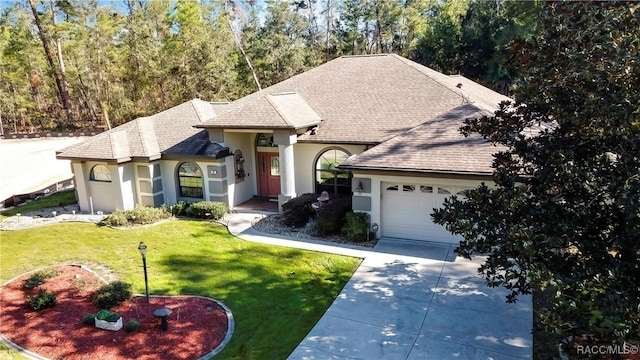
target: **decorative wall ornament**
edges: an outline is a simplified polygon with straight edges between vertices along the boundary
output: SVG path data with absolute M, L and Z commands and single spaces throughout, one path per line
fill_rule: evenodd
M 245 180 L 246 174 L 244 168 L 244 164 L 245 160 L 240 149 L 239 151 L 239 149 L 234 152 L 233 158 L 234 156 L 234 167 L 235 173 L 236 183 L 242 182 Z

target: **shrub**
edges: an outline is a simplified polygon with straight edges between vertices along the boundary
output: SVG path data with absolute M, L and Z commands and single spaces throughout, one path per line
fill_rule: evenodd
M 346 223 L 342 228 L 342 232 L 352 241 L 361 242 L 369 240 L 370 233 L 369 228 L 368 214 L 361 212 L 348 212 L 345 217 Z
M 127 216 L 127 211 L 120 210 L 116 210 L 110 214 L 102 220 L 99 224 L 105 226 L 111 226 L 118 227 L 130 225 L 129 224 Z
M 96 316 L 93 314 L 88 314 L 84 316 L 82 320 L 82 324 L 90 326 L 95 326 L 95 324 Z
M 35 311 L 38 311 L 50 308 L 56 305 L 56 296 L 54 293 L 48 292 L 44 290 L 40 290 L 37 296 L 29 296 L 27 300 L 28 300 L 29 307 Z
M 118 313 L 112 312 L 110 313 L 109 313 L 105 319 L 106 321 L 111 322 L 117 322 L 121 317 Z
M 49 270 L 44 270 L 36 272 L 24 281 L 23 286 L 24 289 L 31 290 L 44 283 L 45 280 L 54 277 L 60 272 L 54 269 L 47 269 Z
M 99 311 L 98 312 L 96 315 L 96 319 L 106 321 L 107 318 L 111 312 L 110 311 L 106 309 L 103 309 Z
M 326 203 L 317 211 L 316 222 L 316 230 L 319 236 L 326 236 L 339 233 L 345 223 L 345 217 L 347 212 L 351 210 L 351 197 L 340 196 L 333 199 Z
M 284 220 L 287 225 L 298 227 L 304 226 L 314 214 L 315 212 L 310 205 L 317 201 L 318 195 L 311 193 L 306 193 L 298 196 L 298 197 L 291 199 L 282 205 Z
M 187 209 L 187 213 L 191 216 L 198 218 L 211 218 L 217 220 L 222 218 L 228 211 L 227 203 L 220 202 L 202 201 L 194 203 Z
M 187 211 L 191 204 L 189 202 L 181 201 L 177 202 L 179 203 L 174 204 L 171 208 L 171 212 L 173 216 L 179 216 L 186 215 Z
M 310 235 L 314 235 L 316 232 L 316 224 L 314 219 L 312 217 L 305 225 L 303 231 L 306 234 Z
M 131 285 L 121 281 L 115 281 L 101 287 L 96 293 L 93 298 L 93 303 L 96 307 L 101 308 L 108 309 L 119 305 L 132 297 Z
M 159 208 L 142 206 L 138 206 L 131 210 L 116 210 L 101 221 L 99 224 L 109 226 L 122 226 L 141 225 L 150 224 L 171 217 L 171 214 L 166 207 Z
M 127 321 L 124 326 L 124 330 L 129 333 L 137 331 L 139 329 L 140 325 L 138 321 L 132 319 Z

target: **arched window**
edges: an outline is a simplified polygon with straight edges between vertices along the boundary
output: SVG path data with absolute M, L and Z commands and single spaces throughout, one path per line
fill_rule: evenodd
M 107 166 L 103 165 L 96 165 L 91 169 L 90 174 L 90 180 L 92 181 L 105 182 L 111 182 L 112 180 L 111 178 L 111 174 Z
M 203 180 L 200 168 L 194 162 L 185 162 L 180 164 L 178 171 L 178 176 L 179 196 L 181 197 L 198 198 L 203 199 Z
M 315 164 L 315 172 L 316 192 L 319 193 L 326 191 L 331 194 L 351 194 L 351 180 L 352 176 L 351 172 L 337 169 L 337 166 L 346 160 L 350 155 L 345 150 L 333 148 L 322 152 L 317 158 Z
M 276 143 L 275 145 L 274 143 L 273 134 L 269 133 L 258 133 L 256 136 L 256 146 L 259 147 L 277 147 Z

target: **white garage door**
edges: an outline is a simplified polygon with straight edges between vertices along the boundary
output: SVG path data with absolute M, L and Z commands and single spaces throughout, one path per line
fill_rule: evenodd
M 433 223 L 431 215 L 434 208 L 441 207 L 444 199 L 456 193 L 461 196 L 460 192 L 466 189 L 443 186 L 433 185 L 398 183 L 385 183 L 381 183 L 382 231 L 382 236 L 419 240 L 453 243 L 458 243 L 461 238 L 452 236 L 443 226 Z

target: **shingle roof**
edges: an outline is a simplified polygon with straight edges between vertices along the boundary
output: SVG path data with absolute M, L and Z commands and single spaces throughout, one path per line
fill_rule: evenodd
M 261 118 L 267 111 L 266 95 L 290 92 L 298 94 L 323 119 L 314 133 L 309 132 L 300 136 L 298 141 L 306 142 L 359 143 L 377 144 L 468 101 L 452 83 L 447 76 L 396 55 L 379 55 L 341 57 L 231 103 L 212 120 L 199 126 L 204 127 L 220 127 L 234 120 L 235 127 L 262 125 L 267 126 L 272 123 L 272 119 Z
M 465 138 L 459 131 L 464 119 L 471 118 L 477 118 L 490 113 L 474 104 L 467 104 L 458 107 L 444 114 L 431 119 L 416 127 L 349 159 L 342 164 L 341 168 L 368 170 L 388 170 L 468 174 L 488 175 L 492 173 L 492 155 L 501 149 L 492 145 L 478 135 L 473 135 Z
M 242 101 L 238 101 L 225 106 L 220 107 L 219 115 L 213 120 L 197 127 L 220 128 L 279 129 L 298 129 L 318 125 L 321 119 L 311 106 L 298 94 L 293 92 L 271 94 L 264 92 L 260 92 L 253 96 L 249 96 Z
M 197 155 L 214 154 L 224 148 L 216 144 L 210 144 L 206 130 L 197 129 L 192 126 L 210 119 L 215 115 L 214 105 L 204 101 L 194 99 L 152 116 L 139 118 L 98 135 L 94 136 L 83 142 L 61 150 L 57 153 L 57 157 L 63 159 L 74 159 L 125 162 L 134 159 L 142 159 L 153 160 L 159 158 L 163 153 L 178 155 Z

